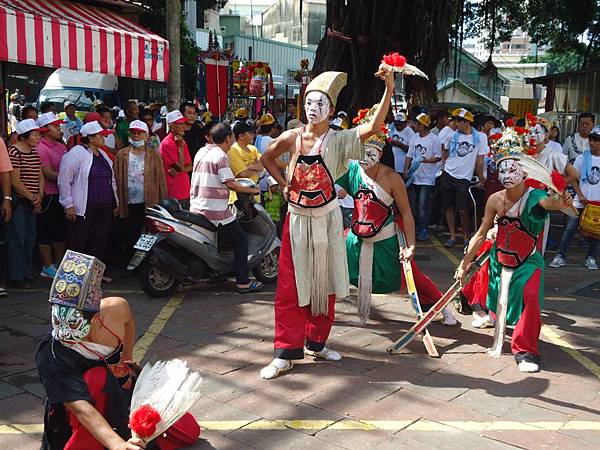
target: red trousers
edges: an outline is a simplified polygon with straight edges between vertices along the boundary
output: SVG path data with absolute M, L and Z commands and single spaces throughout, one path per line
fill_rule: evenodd
M 275 357 L 283 359 L 302 359 L 304 355 L 304 345 L 308 349 L 314 351 L 321 351 L 324 347 L 335 318 L 335 295 L 329 295 L 328 315 L 312 315 L 310 305 L 305 307 L 299 307 L 294 265 L 292 255 L 289 231 L 289 215 L 284 222 L 282 241 L 279 260 L 279 274 L 275 300 L 275 326 L 274 353 Z
M 540 356 L 538 348 L 538 342 L 542 324 L 541 317 L 541 312 L 539 300 L 539 291 L 541 276 L 541 270 L 537 269 L 528 281 L 525 286 L 523 294 L 523 311 L 513 331 L 511 343 L 511 351 L 517 361 L 528 360 L 539 364 Z
M 462 289 L 462 293 L 470 305 L 480 305 L 482 310 L 487 310 L 486 302 L 488 290 L 488 277 L 489 261 L 486 262 L 472 277 L 466 285 Z M 492 248 L 494 241 L 487 239 L 476 254 L 479 256 Z
M 196 442 L 200 435 L 200 428 L 197 422 L 190 413 L 187 413 L 171 427 L 167 431 L 163 436 L 156 438 L 155 442 L 161 450 L 174 450 L 192 445 Z M 108 400 L 108 396 L 104 391 L 107 375 L 107 369 L 104 367 L 96 367 L 86 371 L 83 376 L 94 403 L 94 407 L 106 418 L 107 414 Z M 92 434 L 69 412 L 69 419 L 72 430 L 72 435 L 63 450 L 104 450 L 104 446 L 94 438 Z
M 411 260 L 411 266 L 414 280 L 419 300 L 422 305 L 433 305 L 439 300 L 442 295 L 442 293 L 431 279 L 421 272 L 414 260 Z M 402 289 L 406 289 L 406 282 L 404 274 L 402 272 Z

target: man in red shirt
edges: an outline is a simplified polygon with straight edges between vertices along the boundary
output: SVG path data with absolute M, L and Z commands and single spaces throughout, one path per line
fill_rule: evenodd
M 183 116 L 179 110 L 168 112 L 166 120 L 169 127 L 169 132 L 160 145 L 160 152 L 163 160 L 167 184 L 167 192 L 169 196 L 176 199 L 180 202 L 183 209 L 189 210 L 190 204 L 190 179 L 188 174 L 192 169 L 192 162 L 187 145 L 183 138 L 186 129 L 187 119 Z

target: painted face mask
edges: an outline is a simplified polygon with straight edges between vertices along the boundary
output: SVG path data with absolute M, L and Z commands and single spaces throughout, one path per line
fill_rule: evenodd
M 313 124 L 318 124 L 328 119 L 329 112 L 331 104 L 327 96 L 321 92 L 313 91 L 306 96 L 305 103 L 305 111 L 308 121 Z
M 363 169 L 369 169 L 376 165 L 380 161 L 381 154 L 380 150 L 372 146 L 365 145 L 365 155 L 364 159 L 359 162 L 359 163 Z
M 510 188 L 515 186 L 519 184 L 524 178 L 524 174 L 522 169 L 516 160 L 510 159 L 506 159 L 508 160 L 501 161 L 498 167 L 498 174 L 499 182 L 506 188 Z
M 52 334 L 53 338 L 67 345 L 73 345 L 85 338 L 90 333 L 90 322 L 86 319 L 81 311 L 75 308 L 56 304 L 53 304 L 51 309 L 52 323 Z
M 145 144 L 145 140 L 134 140 L 131 138 L 129 138 L 129 142 L 133 147 L 138 148 L 143 147 Z
M 534 140 L 536 144 L 536 145 L 541 143 L 545 141 L 546 136 L 546 132 L 545 128 L 541 125 L 540 124 L 536 124 L 535 126 L 529 129 L 529 138 Z

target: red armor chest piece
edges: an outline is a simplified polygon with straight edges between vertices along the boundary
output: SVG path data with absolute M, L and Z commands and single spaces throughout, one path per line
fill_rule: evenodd
M 498 231 L 496 239 L 497 258 L 499 263 L 504 266 L 510 268 L 516 268 L 523 264 L 536 248 L 537 238 L 528 231 L 519 217 L 515 217 L 501 216 L 498 220 Z
M 300 155 L 297 160 L 290 183 L 290 189 L 289 200 L 292 204 L 303 207 L 314 208 L 323 206 L 333 201 L 336 197 L 334 182 L 320 155 Z
M 356 236 L 366 238 L 374 236 L 378 234 L 384 226 L 392 214 L 392 209 L 379 200 L 374 191 L 361 187 L 354 195 L 354 206 L 351 229 Z

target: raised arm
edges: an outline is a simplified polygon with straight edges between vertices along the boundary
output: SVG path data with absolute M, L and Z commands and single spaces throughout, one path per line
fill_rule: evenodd
M 376 132 L 379 131 L 384 123 L 386 117 L 389 110 L 391 98 L 394 90 L 394 75 L 392 71 L 382 68 L 374 75 L 385 81 L 385 91 L 375 113 L 374 118 L 370 123 L 361 124 L 358 128 L 360 138 L 363 142 Z

